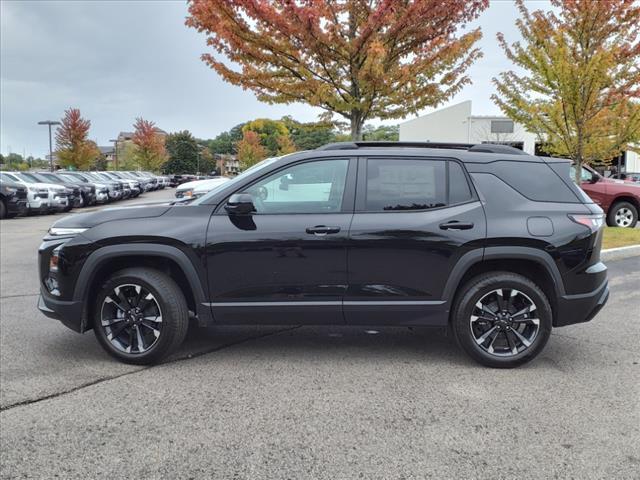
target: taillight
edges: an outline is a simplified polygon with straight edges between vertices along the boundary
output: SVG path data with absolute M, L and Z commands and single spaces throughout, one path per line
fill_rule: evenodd
M 571 220 L 588 228 L 593 232 L 595 232 L 601 228 L 604 224 L 604 214 L 569 214 L 568 216 Z

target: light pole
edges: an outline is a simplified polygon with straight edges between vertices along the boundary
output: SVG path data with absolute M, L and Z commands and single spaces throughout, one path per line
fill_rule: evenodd
M 52 136 L 51 129 L 52 125 L 60 125 L 61 123 L 57 121 L 45 120 L 47 121 L 39 121 L 38 124 L 41 125 L 48 125 L 49 135 L 49 148 L 50 156 L 49 154 L 50 166 L 50 171 L 53 172 L 53 165 L 52 144 Z
M 114 143 L 114 156 L 115 170 L 118 171 L 118 161 L 117 148 L 118 140 L 117 138 L 115 139 L 110 139 L 109 141 Z

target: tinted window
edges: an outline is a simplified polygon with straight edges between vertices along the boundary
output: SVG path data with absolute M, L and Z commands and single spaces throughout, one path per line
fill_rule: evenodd
M 541 163 L 510 161 L 500 161 L 492 164 L 490 172 L 496 175 L 524 196 L 535 201 L 560 202 L 578 203 L 578 199 L 572 191 L 552 169 L 546 163 Z
M 449 163 L 449 204 L 454 204 L 463 203 L 472 200 L 472 193 L 467 179 L 460 164 L 451 160 Z
M 416 159 L 369 159 L 367 163 L 366 210 L 371 211 L 410 210 L 422 210 L 444 206 L 446 202 L 446 167 L 445 161 Z
M 348 165 L 348 159 L 336 159 L 303 163 L 282 170 L 259 181 L 244 191 L 252 195 L 257 213 L 316 213 L 339 212 L 342 206 L 342 200 L 345 188 Z

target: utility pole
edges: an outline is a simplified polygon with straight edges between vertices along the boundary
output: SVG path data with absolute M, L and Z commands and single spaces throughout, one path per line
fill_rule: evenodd
M 41 125 L 48 125 L 49 135 L 49 153 L 50 171 L 53 172 L 54 170 L 53 166 L 52 143 L 52 136 L 51 129 L 52 125 L 60 125 L 60 122 L 56 121 L 47 120 L 45 121 L 39 121 L 38 124 Z

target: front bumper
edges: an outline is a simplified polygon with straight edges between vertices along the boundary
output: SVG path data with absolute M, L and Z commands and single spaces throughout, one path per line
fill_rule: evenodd
M 607 302 L 609 297 L 608 281 L 606 280 L 595 290 L 586 294 L 570 295 L 564 295 L 558 298 L 557 307 L 557 311 L 554 320 L 554 327 L 564 326 L 579 323 L 587 322 L 594 318 Z
M 46 293 L 41 290 L 37 305 L 38 309 L 47 317 L 61 321 L 67 327 L 77 332 L 82 333 L 82 302 L 78 301 L 65 301 L 57 299 Z
M 26 199 L 13 197 L 13 198 L 9 200 L 6 204 L 7 210 L 8 215 L 22 215 L 27 213 L 28 209 L 28 203 Z
M 69 208 L 70 207 L 70 203 L 68 197 L 64 196 L 53 196 L 53 198 L 51 198 L 50 207 L 55 210 L 59 211 L 63 211 Z

